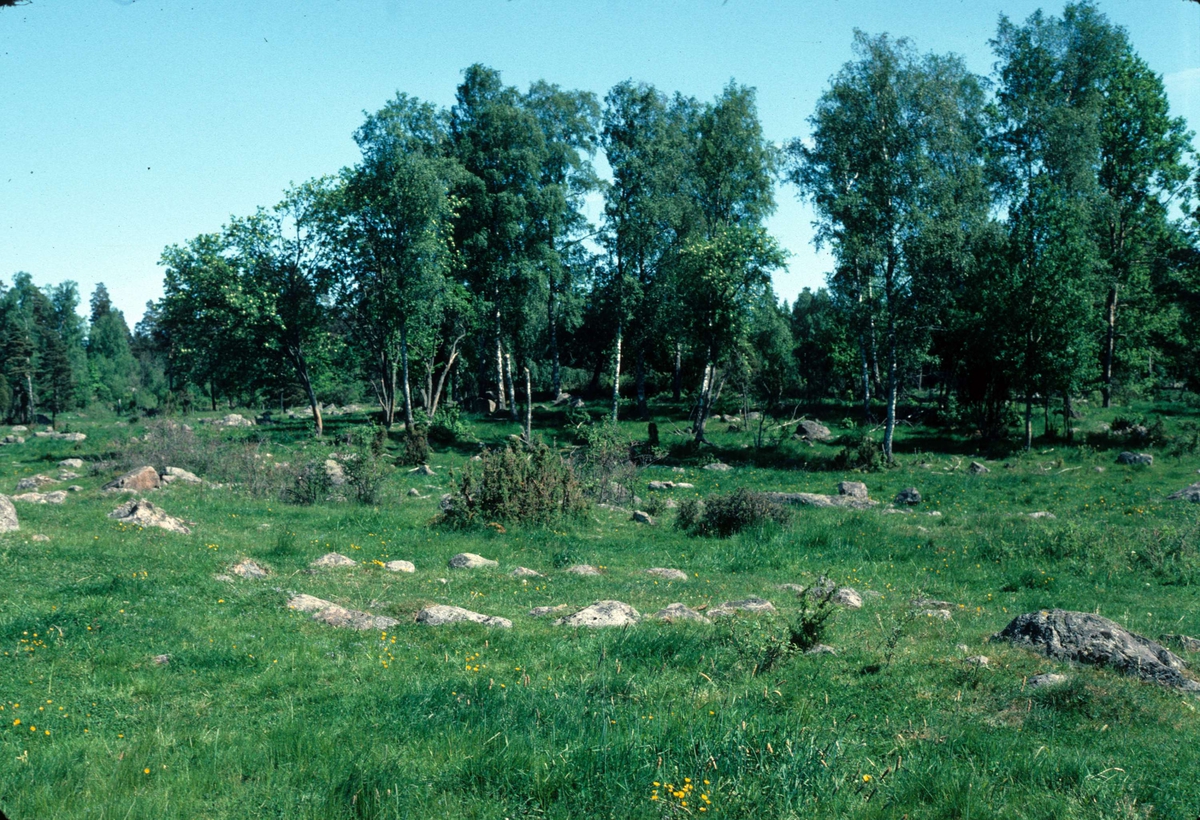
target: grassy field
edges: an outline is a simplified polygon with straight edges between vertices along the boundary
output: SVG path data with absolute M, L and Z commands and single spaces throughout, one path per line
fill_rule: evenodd
M 640 471 L 639 495 L 651 480 L 690 481 L 696 489 L 669 491 L 678 500 L 738 488 L 832 493 L 841 479 L 863 480 L 881 502 L 914 485 L 925 498 L 911 513 L 801 508 L 787 525 L 758 528 L 724 539 L 686 536 L 663 509 L 654 527 L 633 523 L 628 513 L 600 508 L 555 528 L 489 527 L 461 530 L 432 526 L 440 497 L 478 444 L 434 449 L 432 478 L 392 468 L 377 506 L 330 502 L 301 507 L 234 489 L 174 485 L 145 495 L 167 512 L 195 523 L 191 536 L 127 527 L 105 517 L 123 498 L 99 491 L 144 425 L 68 417 L 67 426 L 90 436 L 81 444 L 43 439 L 0 448 L 0 493 L 72 456 L 90 463 L 64 505 L 17 504 L 22 530 L 0 537 L 0 807 L 11 820 L 63 818 L 672 818 L 708 815 L 743 818 L 1195 818 L 1200 809 L 1200 700 L 1093 667 L 1071 667 L 986 638 L 1020 613 L 1052 606 L 1098 612 L 1143 635 L 1200 634 L 1197 507 L 1164 497 L 1196 480 L 1200 457 L 1157 455 L 1149 469 L 1117 466 L 1118 443 L 1044 444 L 1031 453 L 992 458 L 985 476 L 968 472 L 975 445 L 919 427 L 902 430 L 896 469 L 866 474 L 832 469 L 838 446 L 790 442 L 758 452 L 750 434 L 712 426 L 715 449 L 691 456 L 663 419 L 663 444 L 678 454 Z M 703 624 L 645 621 L 626 629 L 574 630 L 526 615 L 531 607 L 619 599 L 647 614 L 675 601 L 697 608 L 748 596 L 768 598 L 780 612 Z M 787 656 L 765 669 L 764 659 L 802 607 L 782 583 L 812 584 L 821 574 L 868 595 L 862 610 L 839 612 L 822 637 L 838 654 Z M 198 429 L 200 437 L 252 442 L 279 460 L 337 450 L 336 434 L 357 419 L 340 418 L 324 443 L 310 443 L 300 421 L 244 430 Z M 386 633 L 334 629 L 286 607 L 294 591 L 402 620 Z M 513 620 L 513 629 L 417 625 L 411 617 L 429 603 L 446 603 Z M 243 556 L 272 568 L 265 581 L 216 579 Z M 449 570 L 446 560 L 464 550 L 498 560 L 497 570 Z M 954 603 L 950 621 L 915 615 L 910 600 L 925 596 Z M 518 426 L 476 418 L 472 426 L 481 441 L 500 442 Z M 548 440 L 570 440 L 560 416 L 546 409 L 534 424 Z M 358 567 L 312 571 L 308 563 L 331 550 L 356 558 Z M 1035 690 L 1025 680 L 1047 670 L 1069 674 L 1065 685 Z M 644 574 L 649 566 L 684 569 L 687 582 L 668 582 Z M 1081 441 L 1113 416 L 1096 410 L 1079 424 Z M 415 562 L 416 574 L 389 573 L 379 565 L 395 558 Z M 562 568 L 583 562 L 603 568 L 599 578 L 567 574 Z M 1188 417 L 1186 408 L 1162 408 L 1170 434 Z M 545 578 L 510 578 L 518 564 L 545 573 Z M 725 474 L 701 469 L 718 456 L 735 468 Z M 629 437 L 645 437 L 645 424 L 624 423 Z

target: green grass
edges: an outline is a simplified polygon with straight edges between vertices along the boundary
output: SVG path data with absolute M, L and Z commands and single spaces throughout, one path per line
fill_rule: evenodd
M 1053 444 L 994 463 L 990 475 L 969 475 L 972 443 L 918 427 L 903 432 L 899 468 L 865 475 L 830 470 L 837 446 L 786 443 L 767 453 L 742 448 L 752 437 L 711 425 L 715 450 L 648 468 L 637 479 L 692 481 L 696 497 L 740 487 L 831 492 L 843 477 L 864 480 L 877 500 L 916 485 L 927 500 L 911 515 L 801 508 L 790 523 L 720 539 L 690 538 L 671 527 L 669 511 L 650 529 L 604 509 L 553 529 L 453 530 L 431 527 L 439 496 L 477 445 L 437 448 L 434 479 L 393 471 L 378 507 L 330 503 L 300 508 L 230 490 L 176 486 L 151 494 L 155 504 L 196 524 L 193 536 L 126 528 L 104 517 L 120 500 L 98 491 L 113 471 L 88 475 L 63 506 L 18 505 L 22 531 L 0 537 L 0 807 L 12 818 L 661 818 L 665 817 L 1194 818 L 1200 806 L 1200 701 L 1102 670 L 1068 667 L 1019 649 L 984 642 L 1018 613 L 1049 606 L 1099 612 L 1142 634 L 1200 634 L 1196 509 L 1163 497 L 1193 481 L 1200 457 L 1157 458 L 1149 470 L 1118 467 L 1113 449 Z M 646 614 L 677 600 L 697 608 L 752 594 L 773 600 L 781 614 L 706 625 L 645 622 L 626 630 L 573 631 L 525 616 L 530 607 L 616 598 Z M 778 583 L 811 583 L 819 574 L 881 596 L 837 617 L 823 639 L 840 654 L 788 657 L 759 676 L 753 671 L 801 607 Z M 0 449 L 0 492 L 67 457 L 116 453 L 143 428 L 77 418 L 69 423 L 91 437 L 80 446 L 40 440 Z M 287 592 L 302 592 L 403 620 L 388 633 L 337 631 L 286 608 Z M 426 603 L 448 603 L 513 619 L 513 630 L 416 626 L 409 618 Z M 301 423 L 248 431 L 202 432 L 231 439 L 269 435 L 276 458 L 307 441 Z M 911 617 L 909 600 L 922 594 L 959 604 L 950 623 Z M 213 579 L 244 555 L 271 566 L 271 579 L 230 583 Z M 497 560 L 499 571 L 451 572 L 446 559 L 465 550 Z M 333 549 L 360 560 L 359 569 L 308 572 L 308 562 Z M 1072 681 L 1048 692 L 1029 690 L 1024 679 L 1043 671 L 1066 671 Z M 535 421 L 548 440 L 571 441 L 560 412 L 546 410 Z M 490 443 L 518 431 L 518 425 L 488 420 L 474 427 Z M 670 584 L 640 572 L 651 566 L 678 567 L 693 577 Z M 411 559 L 418 573 L 396 576 L 371 562 Z M 576 577 L 559 569 L 575 562 L 600 565 L 603 577 Z M 547 573 L 526 583 L 505 574 L 518 564 Z M 717 456 L 738 468 L 727 474 L 699 469 Z M 663 443 L 682 452 L 683 439 L 662 421 Z M 964 654 L 988 654 L 988 669 L 964 664 Z M 689 783 L 686 808 L 666 791 Z M 1110 416 L 1098 412 L 1080 423 L 1082 434 Z M 1057 518 L 1036 521 L 1016 514 L 1041 510 Z M 407 498 L 414 485 L 429 499 Z

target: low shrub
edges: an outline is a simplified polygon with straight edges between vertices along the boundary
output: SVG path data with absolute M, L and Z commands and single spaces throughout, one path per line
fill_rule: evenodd
M 843 435 L 839 441 L 843 448 L 835 458 L 834 463 L 835 469 L 846 470 L 856 470 L 874 472 L 882 470 L 884 466 L 882 449 L 881 445 L 870 432 L 862 431 L 857 431 Z
M 287 503 L 305 506 L 310 506 L 327 498 L 332 486 L 331 479 L 325 467 L 324 459 L 313 459 L 303 464 L 293 473 L 291 484 L 283 488 L 280 494 L 283 501 Z
M 790 510 L 763 494 L 741 489 L 728 494 L 708 496 L 702 506 L 694 501 L 686 501 L 681 504 L 676 517 L 676 526 L 692 535 L 727 537 L 746 529 L 771 524 L 783 525 L 790 519 Z
M 547 524 L 582 513 L 587 505 L 579 482 L 571 465 L 544 444 L 508 446 L 503 450 L 488 450 L 481 454 L 481 461 L 468 463 L 442 516 L 444 522 L 458 526 L 496 522 L 531 524 Z
M 418 466 L 428 461 L 430 451 L 426 432 L 419 428 L 405 433 L 402 442 L 401 450 L 396 460 L 399 464 L 407 466 Z
M 470 426 L 462 419 L 460 408 L 455 405 L 444 405 L 438 409 L 429 424 L 427 434 L 429 440 L 442 444 L 452 444 L 456 442 L 470 441 L 474 439 Z

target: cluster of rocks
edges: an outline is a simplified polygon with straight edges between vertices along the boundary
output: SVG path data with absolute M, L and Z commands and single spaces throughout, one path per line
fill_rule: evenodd
M 173 483 L 190 484 L 200 484 L 204 483 L 198 476 L 184 469 L 170 466 L 161 474 L 152 466 L 144 466 L 130 471 L 104 485 L 102 489 L 109 492 L 139 492 L 156 490 Z
M 256 422 L 254 419 L 249 419 L 237 413 L 230 413 L 219 419 L 200 419 L 199 423 L 221 428 L 246 428 L 255 426 Z
M 152 503 L 143 499 L 132 499 L 111 512 L 108 517 L 123 523 L 145 528 L 154 527 L 166 530 L 170 532 L 187 535 L 192 531 L 183 520 L 169 515 Z

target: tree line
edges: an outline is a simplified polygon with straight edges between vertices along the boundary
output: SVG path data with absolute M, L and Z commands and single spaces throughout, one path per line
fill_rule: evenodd
M 883 453 L 890 459 L 900 399 L 915 389 L 934 392 L 943 414 L 992 437 L 1018 426 L 1030 447 L 1035 412 L 1058 417 L 1069 436 L 1074 400 L 1094 392 L 1103 404 L 1162 385 L 1195 386 L 1200 308 L 1200 228 L 1190 131 L 1169 110 L 1163 84 L 1116 26 L 1089 3 L 1073 3 L 1059 17 L 1038 12 L 1019 24 L 1003 17 L 990 44 L 996 60 L 991 77 L 976 76 L 954 55 L 922 54 L 907 40 L 856 33 L 853 58 L 831 80 L 810 118 L 811 134 L 779 146 L 764 138 L 752 88 L 732 82 L 710 102 L 627 80 L 603 97 L 539 81 L 522 91 L 482 64 L 468 67 L 448 110 L 402 93 L 366 118 L 354 135 L 361 156 L 352 167 L 289 188 L 280 202 L 163 251 L 165 290 L 133 335 L 95 308 L 87 334 L 74 317 L 70 283 L 40 293 L 19 277 L 4 298 L 7 408 L 13 418 L 97 398 L 130 402 L 129 385 L 163 408 L 236 399 L 267 405 L 306 402 L 320 435 L 323 402 L 369 399 L 386 424 L 421 425 L 449 403 L 475 402 L 515 418 L 528 391 L 559 397 L 566 389 L 611 398 L 611 411 L 648 419 L 650 397 L 665 393 L 691 407 L 691 433 L 699 443 L 722 395 L 774 412 L 789 401 L 857 397 L 865 422 L 883 424 Z M 766 229 L 780 181 L 815 207 L 817 243 L 830 248 L 835 263 L 825 287 L 780 304 L 769 283 L 787 256 Z M 604 203 L 597 225 L 584 216 L 588 199 Z M 604 180 L 595 168 L 600 155 L 611 173 Z

